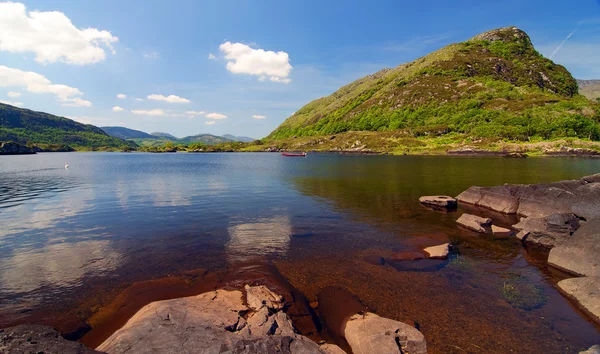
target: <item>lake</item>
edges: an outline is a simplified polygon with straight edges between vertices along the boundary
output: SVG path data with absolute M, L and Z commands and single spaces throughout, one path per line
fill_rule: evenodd
M 455 221 L 464 210 L 445 214 L 423 208 L 417 200 L 421 195 L 444 194 L 455 196 L 472 185 L 488 186 L 510 183 L 538 183 L 578 178 L 600 172 L 600 159 L 546 158 L 515 159 L 447 157 L 311 155 L 305 158 L 283 157 L 276 153 L 170 154 L 116 153 L 43 153 L 34 156 L 0 156 L 0 326 L 24 320 L 55 324 L 75 319 L 84 320 L 106 307 L 128 286 L 148 280 L 180 276 L 198 268 L 214 273 L 252 264 L 269 264 L 309 301 L 316 302 L 322 289 L 335 286 L 355 294 L 370 309 L 385 317 L 414 322 L 425 335 L 432 353 L 575 353 L 600 342 L 600 329 L 584 318 L 553 286 L 565 276 L 547 268 L 545 263 L 546 251 L 525 248 L 514 239 L 472 234 L 456 227 Z M 433 264 L 392 261 L 393 253 L 406 252 L 450 241 L 455 247 L 450 261 Z M 500 225 L 510 226 L 514 219 L 491 214 Z

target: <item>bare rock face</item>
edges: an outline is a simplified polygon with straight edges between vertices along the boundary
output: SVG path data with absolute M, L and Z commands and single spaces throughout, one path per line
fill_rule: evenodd
M 279 310 L 283 308 L 284 304 L 283 299 L 280 295 L 276 294 L 269 289 L 265 286 L 261 285 L 252 287 L 248 285 L 245 286 L 248 306 L 252 309 L 256 311 L 263 307 L 273 310 Z
M 307 338 L 295 333 L 292 323 L 284 312 L 275 312 L 283 299 L 265 287 L 247 287 L 252 295 L 248 296 L 257 307 L 259 311 L 253 311 L 243 303 L 244 295 L 241 291 L 218 290 L 196 296 L 163 301 L 154 302 L 144 307 L 129 320 L 125 326 L 116 332 L 97 348 L 111 354 L 126 353 L 228 353 L 324 353 L 317 344 Z M 270 300 L 272 305 L 267 306 Z
M 519 202 L 517 198 L 515 198 L 505 186 L 492 187 L 486 188 L 473 186 L 469 188 L 465 191 L 458 195 L 456 199 L 460 202 L 474 205 L 489 209 L 506 214 L 516 214 L 518 210 Z
M 100 352 L 90 349 L 79 343 L 67 340 L 61 337 L 58 332 L 48 326 L 28 325 L 21 325 L 0 330 L 0 353 L 13 353 L 17 354 L 24 353 L 71 354 L 102 354 Z
M 429 247 L 422 250 L 428 254 L 429 258 L 438 259 L 446 259 L 448 256 L 450 248 L 450 243 L 446 243 L 441 245 Z
M 344 331 L 344 335 L 354 354 L 367 354 L 376 353 L 387 354 L 396 353 L 427 354 L 426 343 L 423 334 L 413 327 L 407 324 L 389 319 L 384 318 L 372 313 L 353 315 L 346 323 Z
M 594 345 L 586 351 L 581 352 L 578 354 L 600 354 L 600 345 Z
M 581 310 L 589 315 L 596 323 L 600 324 L 600 277 L 583 277 L 581 278 L 575 278 L 563 280 L 558 283 L 559 289 L 575 302 Z
M 461 215 L 461 217 L 457 220 L 457 224 L 473 231 L 481 233 L 487 233 L 492 223 L 492 219 L 488 218 L 484 218 L 466 213 Z
M 524 242 L 532 243 L 549 248 L 554 247 L 563 243 L 568 240 L 571 236 L 580 226 L 580 220 L 573 214 L 553 214 L 549 216 L 538 218 L 532 217 L 528 218 L 524 218 L 517 224 L 512 227 L 520 232 L 516 236 Z
M 430 207 L 444 209 L 452 209 L 457 207 L 457 199 L 447 196 L 424 196 L 419 199 L 420 203 Z
M 600 276 L 600 219 L 594 219 L 586 223 L 582 226 L 565 242 L 551 250 L 548 259 L 549 264 L 563 270 L 576 275 L 587 276 Z

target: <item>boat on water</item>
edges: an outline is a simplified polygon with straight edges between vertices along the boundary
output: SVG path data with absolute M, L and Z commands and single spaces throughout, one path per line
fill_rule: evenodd
M 281 154 L 282 156 L 293 157 L 303 157 L 307 156 L 307 153 L 305 152 L 300 152 L 296 153 L 290 152 L 282 152 Z

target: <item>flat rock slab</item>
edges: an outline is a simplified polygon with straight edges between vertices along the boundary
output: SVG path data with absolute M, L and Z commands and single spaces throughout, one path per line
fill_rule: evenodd
M 120 329 L 97 348 L 110 354 L 161 353 L 277 353 L 323 353 L 317 344 L 305 337 L 296 334 L 285 312 L 272 312 L 265 306 L 261 306 L 258 312 L 253 312 L 244 303 L 244 294 L 239 291 L 217 290 L 196 296 L 156 302 L 147 305 L 139 311 Z M 249 312 L 247 322 L 242 315 Z
M 429 258 L 436 259 L 446 259 L 448 256 L 450 248 L 450 243 L 446 243 L 441 245 L 429 247 L 424 249 L 423 251 L 430 256 L 429 257 Z
M 595 345 L 585 351 L 580 352 L 579 354 L 600 354 L 600 345 Z
M 553 248 L 550 252 L 548 260 L 549 264 L 572 274 L 584 276 L 600 276 L 600 219 L 595 219 L 585 223 L 566 241 L 560 245 Z
M 82 344 L 64 339 L 52 328 L 47 326 L 29 325 L 21 325 L 0 330 L 0 353 L 35 353 L 58 354 L 100 354 L 102 353 L 88 348 Z
M 570 213 L 565 214 L 558 213 L 543 217 L 534 217 L 524 218 L 512 227 L 519 231 L 517 237 L 525 242 L 532 243 L 549 248 L 559 245 L 568 240 L 571 236 L 580 226 L 580 221 L 574 214 Z
M 455 198 L 460 202 L 479 206 L 507 214 L 516 214 L 526 217 L 534 216 L 541 217 L 559 213 L 565 214 L 574 213 L 587 219 L 600 217 L 600 174 L 584 177 L 579 180 L 570 180 L 551 183 L 526 185 L 518 184 L 507 184 L 502 186 L 488 187 L 471 187 Z
M 389 319 L 384 318 L 372 313 L 353 315 L 346 323 L 344 331 L 344 335 L 354 354 L 370 354 L 374 353 L 383 354 L 401 353 L 420 354 L 427 354 L 426 343 L 423 334 L 413 327 L 407 324 Z
M 504 237 L 509 237 L 514 235 L 514 231 L 510 229 L 505 228 L 494 225 L 492 225 L 491 230 L 494 235 Z
M 481 233 L 487 233 L 489 230 L 489 228 L 492 224 L 492 219 L 479 217 L 471 214 L 464 213 L 460 217 L 456 222 L 461 226 L 476 232 Z
M 580 278 L 575 278 L 563 280 L 558 282 L 558 286 L 562 292 L 566 294 L 570 298 L 575 301 L 582 311 L 590 316 L 596 323 L 600 324 L 600 277 L 584 277 Z
M 457 201 L 455 198 L 448 196 L 424 196 L 419 199 L 419 203 L 436 208 L 452 209 L 457 207 Z

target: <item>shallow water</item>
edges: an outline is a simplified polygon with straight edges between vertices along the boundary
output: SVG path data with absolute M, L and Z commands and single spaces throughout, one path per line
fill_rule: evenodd
M 285 158 L 277 154 L 180 154 L 54 153 L 0 158 L 0 325 L 26 314 L 50 312 L 85 319 L 114 299 L 117 293 L 134 282 L 180 274 L 193 269 L 221 270 L 253 262 L 270 262 L 311 301 L 317 301 L 321 290 L 331 286 L 346 288 L 372 310 L 391 318 L 415 322 L 427 337 L 430 350 L 436 353 L 575 353 L 600 341 L 600 330 L 581 316 L 553 287 L 561 276 L 545 268 L 545 253 L 524 249 L 516 240 L 474 235 L 456 228 L 455 221 L 463 210 L 445 214 L 420 207 L 418 197 L 430 194 L 456 195 L 471 185 L 491 186 L 506 183 L 539 183 L 580 177 L 600 172 L 600 159 L 539 158 L 517 159 L 492 158 L 310 155 L 306 158 Z M 450 262 L 434 266 L 407 266 L 391 260 L 393 252 L 408 251 L 449 241 L 456 245 L 455 256 Z M 494 214 L 495 222 L 508 226 L 515 220 Z

